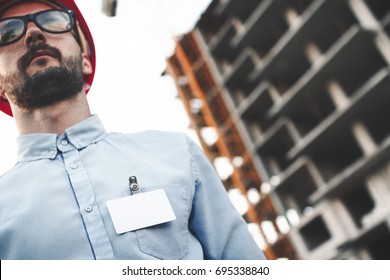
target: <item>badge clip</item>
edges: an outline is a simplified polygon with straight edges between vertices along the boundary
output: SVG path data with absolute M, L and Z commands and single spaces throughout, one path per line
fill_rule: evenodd
M 137 178 L 135 176 L 131 176 L 129 179 L 129 187 L 132 194 L 138 194 L 140 192 L 140 188 L 137 182 Z

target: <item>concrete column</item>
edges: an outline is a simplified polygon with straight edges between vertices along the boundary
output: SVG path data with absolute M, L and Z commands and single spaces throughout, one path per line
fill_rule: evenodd
M 381 54 L 388 64 L 390 64 L 390 40 L 388 36 L 384 32 L 380 32 L 376 38 L 375 39 L 375 43 L 377 47 Z
M 374 210 L 363 218 L 363 224 L 370 223 L 380 218 L 384 215 L 388 215 L 390 208 L 390 164 L 384 168 L 367 178 L 366 182 L 368 190 L 375 203 L 375 207 Z
M 390 207 L 390 164 L 389 164 L 379 171 L 368 178 L 369 189 L 373 196 L 376 201 L 377 201 L 387 208 Z
M 300 17 L 296 10 L 290 7 L 291 8 L 286 9 L 285 14 L 286 21 L 287 21 L 290 27 L 292 27 L 298 23 Z
M 334 80 L 332 80 L 328 82 L 327 87 L 330 96 L 334 103 L 337 108 L 337 109 L 341 110 L 347 107 L 350 103 L 348 96 L 346 94 L 338 82 Z
M 377 145 L 364 124 L 359 121 L 357 121 L 353 123 L 352 127 L 352 131 L 360 147 L 365 155 L 369 155 L 374 153 L 377 149 Z
M 321 52 L 317 45 L 315 43 L 311 41 L 312 42 L 308 42 L 305 47 L 305 51 L 306 55 L 311 63 L 315 66 L 316 65 L 320 65 L 323 59 L 322 53 Z

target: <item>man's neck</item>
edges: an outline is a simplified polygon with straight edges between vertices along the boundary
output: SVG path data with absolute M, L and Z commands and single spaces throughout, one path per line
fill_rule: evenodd
M 66 129 L 86 119 L 91 115 L 85 94 L 80 94 L 73 99 L 61 102 L 44 108 L 36 109 L 31 112 L 19 111 L 15 113 L 15 118 L 20 134 L 45 133 L 53 133 L 58 135 L 63 134 Z

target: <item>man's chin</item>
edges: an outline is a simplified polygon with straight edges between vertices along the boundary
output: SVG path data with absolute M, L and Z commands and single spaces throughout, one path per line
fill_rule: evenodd
M 57 60 L 53 59 L 47 60 L 49 59 L 43 58 L 38 58 L 34 60 L 33 60 L 31 64 L 27 67 L 26 71 L 25 71 L 27 75 L 31 77 L 32 76 L 40 72 L 44 72 L 51 68 L 60 67 L 60 63 Z
M 23 68 L 22 73 L 17 73 L 9 75 L 5 84 L 9 85 L 7 91 L 10 92 L 16 106 L 30 111 L 35 108 L 42 108 L 62 101 L 69 100 L 82 91 L 84 82 L 82 68 L 82 61 L 81 57 L 70 58 L 62 61 L 61 66 L 57 59 L 50 59 L 41 61 L 37 58 L 31 61 L 27 68 Z M 44 62 L 44 65 L 39 65 L 39 62 Z

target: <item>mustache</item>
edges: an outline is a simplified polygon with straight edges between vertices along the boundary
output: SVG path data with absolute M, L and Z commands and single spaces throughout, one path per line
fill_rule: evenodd
M 43 51 L 53 57 L 57 59 L 61 62 L 62 60 L 62 55 L 60 51 L 56 48 L 44 43 L 43 44 L 35 45 L 31 46 L 23 56 L 17 61 L 18 69 L 23 73 L 25 73 L 30 62 L 36 57 Z

